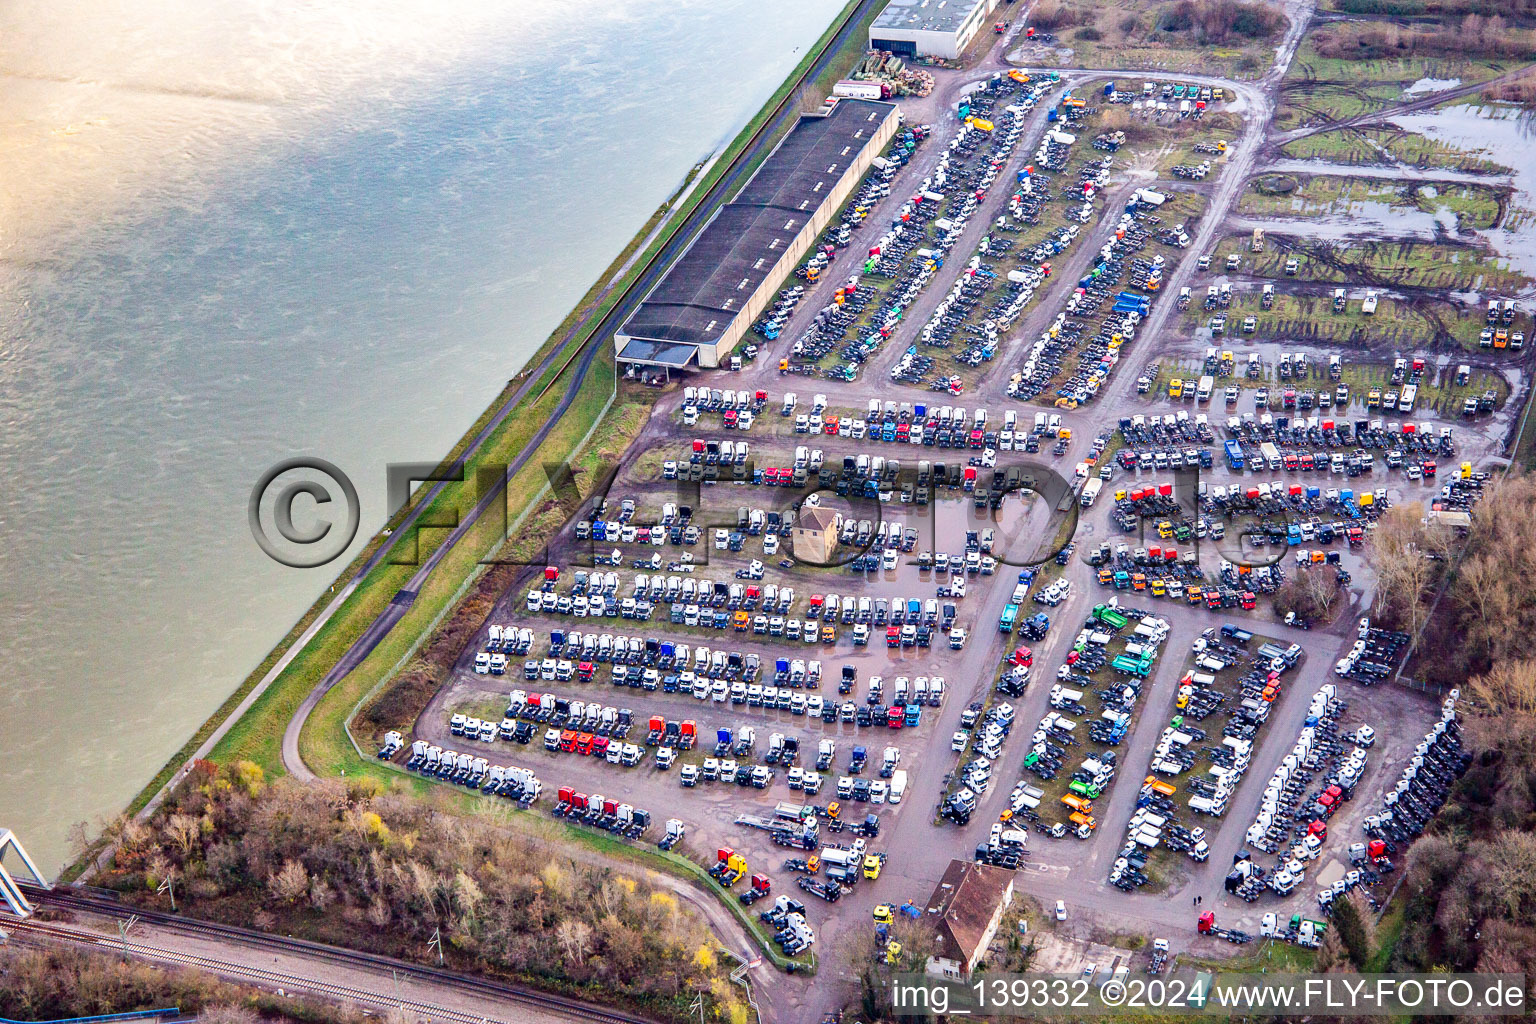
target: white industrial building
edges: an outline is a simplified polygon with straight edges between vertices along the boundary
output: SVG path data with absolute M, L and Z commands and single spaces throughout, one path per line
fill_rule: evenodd
M 997 7 L 1000 0 L 892 0 L 871 25 L 869 31 L 869 47 L 906 56 L 929 56 L 956 59 L 988 21 L 988 17 Z

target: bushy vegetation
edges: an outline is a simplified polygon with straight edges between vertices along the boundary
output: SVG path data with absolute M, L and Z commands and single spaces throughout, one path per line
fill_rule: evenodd
M 289 1021 L 311 1024 L 364 1024 L 363 1014 L 227 983 L 209 973 L 182 968 L 163 968 L 82 950 L 58 948 L 41 950 L 0 945 L 0 1019 L 42 1020 L 176 1007 L 184 1014 L 195 1014 L 202 1024 L 278 1024 Z
M 201 761 L 151 822 L 120 822 L 113 865 L 97 879 L 138 902 L 158 906 L 165 900 L 154 892 L 163 880 L 173 879 L 183 912 L 418 959 L 428 956 L 427 943 L 438 929 L 451 966 L 643 1008 L 655 1016 L 682 1018 L 695 993 L 703 992 L 721 1021 L 742 1015 L 708 932 L 690 908 L 640 875 L 551 856 L 546 844 L 487 817 L 466 818 L 410 796 L 385 792 L 375 779 L 330 780 L 304 786 L 286 778 L 267 784 L 260 767 L 246 761 L 226 769 Z
M 1237 41 L 1266 39 L 1283 30 L 1287 22 L 1279 8 L 1234 0 L 1181 0 L 1163 14 L 1157 26 L 1159 31 L 1167 33 L 1192 33 L 1201 44 L 1222 44 Z
M 1416 521 L 1420 509 L 1399 509 L 1397 519 L 1377 529 L 1372 559 L 1382 580 L 1378 609 L 1399 626 L 1424 629 L 1421 650 L 1412 669 L 1420 677 L 1460 687 L 1471 711 L 1465 720 L 1473 765 L 1452 789 L 1448 802 L 1425 836 L 1412 847 L 1402 931 L 1387 966 L 1401 970 L 1531 972 L 1536 969 L 1536 662 L 1529 659 L 1526 642 L 1536 621 L 1536 519 L 1529 514 L 1536 497 L 1536 478 L 1516 475 L 1495 481 L 1475 510 L 1473 526 L 1464 540 Z M 1445 595 L 1429 614 L 1433 594 L 1443 586 Z
M 1536 628 L 1536 519 L 1528 512 L 1536 501 L 1536 476 L 1515 475 L 1493 481 L 1474 510 L 1472 527 L 1464 539 L 1423 522 L 1424 508 L 1416 503 L 1391 510 L 1382 520 L 1372 539 L 1370 558 L 1378 579 L 1377 613 L 1385 623 L 1422 635 L 1423 654 L 1412 667 L 1416 676 L 1443 686 L 1459 686 L 1471 677 L 1503 678 L 1492 674 L 1520 663 L 1528 650 L 1528 638 Z M 1429 612 L 1435 595 L 1443 586 L 1445 594 L 1432 617 Z
M 1430 16 L 1459 16 L 1467 14 L 1496 15 L 1526 21 L 1536 16 L 1536 0 L 1334 0 L 1334 8 L 1340 12 L 1365 15 Z
M 1311 39 L 1320 57 L 1337 59 L 1377 59 L 1414 56 L 1493 57 L 1524 59 L 1536 54 L 1536 31 L 1513 26 L 1501 15 L 1468 14 L 1455 24 L 1406 26 L 1380 21 L 1341 24 L 1326 32 L 1315 33 Z
M 1445 809 L 1412 851 L 1404 929 L 1393 962 L 1403 970 L 1497 971 L 1527 973 L 1536 970 L 1536 721 L 1528 696 L 1524 712 L 1495 706 L 1472 723 L 1473 766 L 1457 784 Z M 1536 683 L 1536 673 L 1525 671 L 1526 686 Z
M 495 566 L 480 576 L 469 593 L 431 635 L 415 656 L 383 689 L 363 706 L 357 718 L 358 725 L 374 740 L 392 728 L 409 729 L 450 675 L 455 661 L 483 625 L 494 605 L 496 596 L 510 589 L 520 567 L 502 564 Z
M 1041 0 L 1029 14 L 1029 24 L 1041 31 L 1054 32 L 1080 24 L 1092 19 L 1093 13 L 1091 9 L 1078 6 L 1070 6 L 1057 0 Z
M 1528 71 L 1506 81 L 1491 84 L 1483 93 L 1484 99 L 1490 102 L 1509 102 L 1528 106 L 1536 103 L 1536 72 Z

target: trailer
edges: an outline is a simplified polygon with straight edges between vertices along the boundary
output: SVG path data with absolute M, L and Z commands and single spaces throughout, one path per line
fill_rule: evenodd
M 890 784 L 888 801 L 893 804 L 900 804 L 905 795 L 908 784 L 908 772 L 904 769 L 897 769 L 893 774 Z
M 890 86 L 879 82 L 852 80 L 845 79 L 835 83 L 833 89 L 833 97 L 848 98 L 867 100 L 885 100 L 890 98 Z

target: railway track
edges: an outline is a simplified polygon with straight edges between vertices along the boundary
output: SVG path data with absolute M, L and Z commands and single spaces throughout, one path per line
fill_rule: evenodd
M 467 994 L 512 1001 L 556 1015 L 601 1024 L 651 1024 L 644 1018 L 521 986 L 429 967 L 380 955 L 124 905 L 115 901 L 57 888 L 49 890 L 23 884 L 27 897 L 37 905 L 121 919 L 136 917 L 139 921 L 182 934 L 257 950 L 303 957 L 316 962 L 386 974 L 399 978 L 453 987 Z M 476 1024 L 490 1020 L 483 1014 L 468 1014 L 446 1008 L 390 998 L 385 990 L 362 990 L 228 961 L 183 953 L 129 940 L 127 950 L 132 955 L 209 970 L 222 976 L 247 978 L 254 983 L 382 1007 L 403 1006 L 434 1019 Z M 121 951 L 125 945 L 119 939 L 39 921 L 6 919 L 6 929 L 19 938 L 29 934 L 38 939 L 90 945 Z M 504 1024 L 519 1024 L 515 1018 Z

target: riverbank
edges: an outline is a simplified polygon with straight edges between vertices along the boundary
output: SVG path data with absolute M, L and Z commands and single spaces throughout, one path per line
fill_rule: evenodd
M 386 607 L 415 568 L 383 560 L 359 579 L 357 574 L 381 551 L 391 546 L 405 523 L 472 506 L 466 485 L 445 485 L 425 509 L 404 508 L 369 544 L 249 676 L 130 803 L 128 813 L 140 814 L 195 756 L 253 760 L 281 773 L 280 737 L 293 708 Z M 507 460 L 554 397 L 551 392 L 577 354 L 588 344 L 601 324 L 703 204 L 785 104 L 820 104 L 815 93 L 836 79 L 829 71 L 807 83 L 807 75 L 864 5 L 870 18 L 874 6 L 850 0 L 792 73 L 695 182 L 687 182 L 661 207 L 596 279 L 592 287 L 529 363 L 534 369 L 514 378 L 443 461 L 448 465 L 463 459 L 466 481 L 474 480 L 477 467 Z M 456 579 L 445 593 L 435 579 L 431 594 L 424 591 L 390 639 L 405 652 L 416 648 L 470 578 L 480 558 L 501 538 L 469 537 L 464 550 L 478 547 L 466 566 L 437 572 L 435 577 Z M 508 493 L 508 521 L 513 521 L 535 502 L 544 485 L 541 471 L 514 479 Z M 579 439 L 599 426 L 598 410 L 583 402 L 582 421 L 560 424 Z M 834 67 L 851 63 L 864 46 L 854 31 L 832 59 Z M 446 534 L 428 529 L 419 536 L 419 560 L 429 557 Z M 66 878 L 76 877 L 99 848 L 99 844 L 64 872 Z M 477 446 L 471 444 L 498 415 L 501 423 Z M 236 720 L 230 718 L 260 687 L 262 692 Z M 523 389 L 525 401 L 507 409 L 507 401 Z M 335 597 L 351 585 L 351 592 L 339 604 Z M 569 456 L 570 447 L 552 454 L 558 459 Z M 610 355 L 599 361 L 612 373 Z

